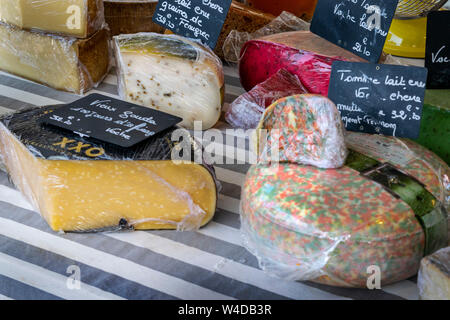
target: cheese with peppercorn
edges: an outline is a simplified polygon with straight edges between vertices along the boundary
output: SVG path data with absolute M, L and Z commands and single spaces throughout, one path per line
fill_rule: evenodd
M 194 121 L 201 121 L 203 130 L 211 128 L 219 120 L 224 96 L 224 76 L 221 61 L 212 51 L 201 44 L 176 35 L 164 35 L 153 33 L 138 33 L 131 35 L 121 35 L 114 37 L 119 87 L 119 92 L 122 98 L 130 102 L 165 112 L 183 118 L 181 125 L 189 129 L 194 128 Z

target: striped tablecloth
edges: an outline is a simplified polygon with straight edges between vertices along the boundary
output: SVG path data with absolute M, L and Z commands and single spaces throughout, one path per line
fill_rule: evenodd
M 289 282 L 269 277 L 259 269 L 256 258 L 246 251 L 241 244 L 239 214 L 240 188 L 249 165 L 245 164 L 216 165 L 217 174 L 222 185 L 217 211 L 212 222 L 197 232 L 155 231 L 140 231 L 128 233 L 88 234 L 60 234 L 53 232 L 9 181 L 6 174 L 0 171 L 0 299 L 315 299 L 417 299 L 418 293 L 415 278 L 384 287 L 380 290 L 346 289 L 330 287 L 311 283 Z M 55 90 L 0 72 L 0 114 L 28 106 L 65 103 L 77 100 L 79 96 Z M 226 103 L 230 102 L 243 92 L 235 68 L 225 67 L 226 79 Z M 90 91 L 117 97 L 117 79 L 113 71 L 96 90 Z M 69 289 L 67 285 L 69 273 L 75 264 L 81 272 L 81 285 L 79 289 Z M 225 123 L 219 121 L 217 128 L 224 131 L 227 127 Z

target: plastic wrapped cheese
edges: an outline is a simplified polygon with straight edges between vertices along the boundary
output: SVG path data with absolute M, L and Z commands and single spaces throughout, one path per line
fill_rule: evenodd
M 244 93 L 232 102 L 227 110 L 225 117 L 226 121 L 234 127 L 237 128 L 252 129 L 256 128 L 265 109 L 277 100 L 284 97 L 299 94 L 307 93 L 307 91 L 296 76 L 283 69 L 281 69 L 271 77 L 248 92 Z
M 282 68 L 298 76 L 302 83 L 310 93 L 320 94 L 327 96 L 332 63 L 337 60 L 360 62 L 364 60 L 350 52 L 337 46 L 326 40 L 308 31 L 295 31 L 271 35 L 248 41 L 241 50 L 239 65 L 239 70 L 241 82 L 244 88 L 248 91 L 256 85 L 264 81 Z
M 419 295 L 422 300 L 450 300 L 450 247 L 448 247 L 440 250 L 429 256 L 422 259 L 419 271 L 417 284 L 419 289 Z
M 311 165 L 321 168 L 338 168 L 344 165 L 348 152 L 344 140 L 344 127 L 339 112 L 333 102 L 327 98 L 319 95 L 304 94 L 285 97 L 276 101 L 270 106 L 266 110 L 260 121 L 256 131 L 257 137 L 257 149 L 259 163 L 286 162 Z
M 152 32 L 163 33 L 165 28 L 153 22 L 152 18 L 157 6 L 158 2 L 157 0 L 104 0 L 105 14 L 105 19 L 111 31 L 111 35 L 128 34 L 143 32 Z
M 0 155 L 14 183 L 30 201 L 55 231 L 112 231 L 124 229 L 163 229 L 194 230 L 207 223 L 212 217 L 216 209 L 217 189 L 213 169 L 205 165 L 189 162 L 178 163 L 171 160 L 172 151 L 180 152 L 172 141 L 171 136 L 176 127 L 170 128 L 130 148 L 124 148 L 106 143 L 87 140 L 75 134 L 39 124 L 39 119 L 44 115 L 56 110 L 59 106 L 48 106 L 24 111 L 6 116 L 0 122 Z M 199 147 L 192 141 L 192 152 Z
M 7 72 L 62 90 L 82 94 L 101 82 L 107 73 L 110 60 L 107 29 L 102 29 L 87 39 L 81 39 L 58 36 L 36 32 L 21 30 L 0 22 L 0 69 Z
M 176 35 L 164 35 L 153 33 L 139 33 L 131 35 L 122 35 L 114 37 L 117 70 L 120 96 L 128 101 L 184 118 L 181 125 L 189 129 L 194 128 L 194 121 L 201 121 L 203 130 L 211 128 L 219 120 L 224 97 L 224 76 L 221 62 L 211 50 L 198 43 Z
M 93 34 L 101 28 L 104 23 L 103 0 L 2 0 L 0 3 L 0 20 L 6 23 L 11 24 L 23 29 L 34 30 L 34 29 L 51 33 L 55 33 L 77 37 L 81 38 L 85 38 Z
M 249 170 L 242 188 L 241 205 L 241 229 L 247 249 L 258 257 L 261 268 L 272 275 L 291 280 L 309 280 L 330 285 L 346 287 L 366 287 L 374 268 L 379 268 L 382 286 L 413 276 L 417 273 L 421 257 L 447 245 L 447 214 L 449 207 L 449 195 L 443 182 L 449 178 L 450 168 L 434 154 L 413 142 L 396 138 L 347 132 L 346 143 L 350 151 L 344 167 L 337 169 L 324 169 L 287 162 L 254 165 Z

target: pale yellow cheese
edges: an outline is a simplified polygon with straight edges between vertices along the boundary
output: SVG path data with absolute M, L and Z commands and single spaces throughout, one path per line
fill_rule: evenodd
M 59 33 L 84 38 L 92 34 L 100 28 L 104 22 L 103 7 L 102 0 L 0 0 L 0 20 L 6 23 L 11 24 L 24 29 L 36 29 L 52 33 Z
M 450 300 L 450 246 L 439 250 L 433 254 L 422 259 L 418 277 L 417 285 L 418 285 L 420 297 L 423 300 Z
M 46 160 L 33 156 L 26 147 L 10 133 L 4 125 L 0 124 L 0 153 L 15 184 L 27 197 L 43 216 L 54 231 L 87 231 L 95 229 L 118 226 L 120 220 L 124 219 L 136 229 L 195 229 L 210 221 L 215 211 L 216 203 L 216 184 L 211 174 L 204 166 L 192 163 L 176 164 L 172 161 L 90 160 L 75 161 L 69 160 Z
M 88 39 L 67 38 L 22 30 L 0 23 L 0 69 L 55 88 L 76 93 L 82 93 L 90 89 L 104 77 L 108 69 L 109 58 L 107 30 L 102 29 Z

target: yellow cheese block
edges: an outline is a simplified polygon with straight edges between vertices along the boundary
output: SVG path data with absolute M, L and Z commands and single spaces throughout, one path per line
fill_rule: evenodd
M 11 73 L 58 89 L 81 94 L 90 89 L 102 80 L 108 71 L 109 57 L 108 38 L 107 29 L 100 30 L 88 39 L 81 39 L 57 36 L 22 30 L 0 23 L 0 69 Z
M 23 29 L 35 29 L 52 33 L 58 33 L 83 38 L 85 38 L 94 33 L 101 28 L 104 22 L 103 4 L 102 0 L 36 0 L 0 0 L 0 20 L 6 23 L 11 24 Z
M 58 132 L 50 131 L 36 124 L 37 120 L 50 106 L 13 115 L 0 122 L 0 154 L 15 185 L 19 188 L 55 231 L 90 231 L 115 230 L 122 224 L 135 229 L 167 229 L 190 230 L 198 228 L 210 221 L 215 211 L 217 194 L 215 180 L 211 171 L 203 165 L 192 163 L 177 164 L 166 157 L 166 152 L 161 153 L 157 150 L 166 148 L 165 141 L 170 137 L 168 133 L 150 140 L 148 144 L 131 156 L 137 159 L 143 159 L 142 154 L 153 154 L 157 151 L 163 155 L 154 157 L 150 160 L 131 160 L 130 157 L 74 137 L 68 137 Z M 165 160 L 153 160 L 159 157 Z

